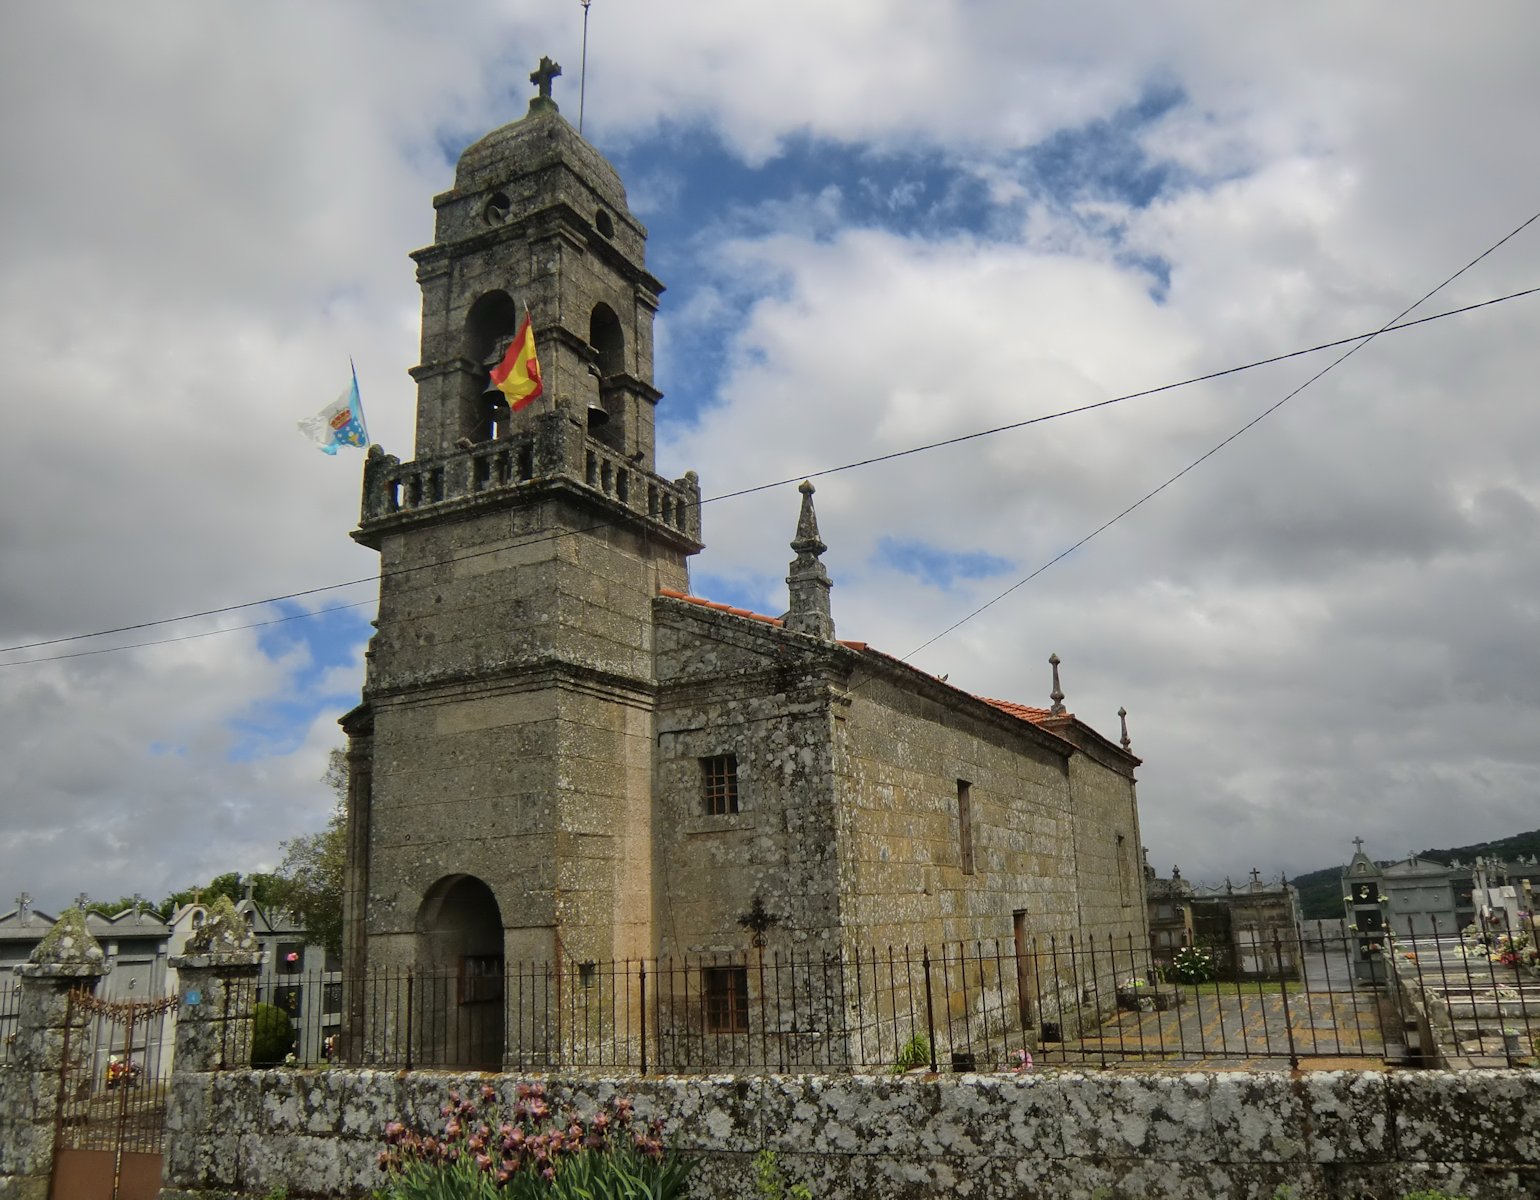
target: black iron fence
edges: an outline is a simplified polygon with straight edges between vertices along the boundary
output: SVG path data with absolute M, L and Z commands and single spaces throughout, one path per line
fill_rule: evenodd
M 609 962 L 517 963 L 468 958 L 451 971 L 380 971 L 363 977 L 297 976 L 256 996 L 269 1012 L 230 1014 L 255 1018 L 255 1059 L 264 1065 L 344 1063 L 394 1068 L 441 1067 L 534 1071 L 564 1069 L 655 1073 L 1025 1069 L 1030 1064 L 1299 1064 L 1310 1059 L 1427 1059 L 1475 1020 L 1496 1049 L 1506 1030 L 1519 1030 L 1523 1060 L 1540 1034 L 1540 982 L 1523 962 L 1494 963 L 1455 936 L 1397 942 L 1388 932 L 1302 942 L 1243 930 L 1221 948 L 1184 947 L 1158 955 L 1131 938 L 951 943 L 938 947 L 893 947 L 818 953 L 778 950 Z M 1221 963 L 1249 965 L 1251 978 L 1216 978 Z

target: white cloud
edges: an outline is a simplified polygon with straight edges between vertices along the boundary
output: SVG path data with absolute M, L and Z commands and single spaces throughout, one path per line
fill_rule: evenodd
M 692 200 L 667 152 L 678 130 L 705 131 L 772 177 L 781 148 L 808 137 L 854 155 L 937 155 L 994 208 L 971 234 L 920 224 L 938 197 L 889 180 L 886 229 L 849 227 L 853 194 L 820 180 L 702 220 L 690 251 L 706 268 L 671 279 L 659 333 L 660 387 L 695 371 L 673 348 L 720 327 L 728 374 L 695 428 L 665 428 L 666 472 L 698 468 L 708 494 L 1015 420 L 1377 325 L 1524 217 L 1540 187 L 1540 164 L 1523 152 L 1537 98 L 1534 9 L 1298 5 L 1237 15 L 1194 3 L 1150 7 L 789 1 L 771 10 L 662 1 L 593 8 L 585 128 L 602 146 L 653 148 L 657 163 L 629 184 L 639 209 L 667 213 Z M 372 574 L 377 561 L 345 537 L 357 513 L 358 457 L 323 460 L 292 429 L 339 391 L 355 356 L 376 440 L 409 454 L 418 296 L 407 252 L 432 240 L 430 198 L 451 182 L 444 150 L 521 111 L 527 72 L 543 51 L 567 64 L 559 97 L 576 116 L 579 16 L 543 3 L 473 4 L 442 12 L 358 3 L 241 8 L 61 3 L 8 10 L 1 42 L 0 379 L 7 421 L 0 447 L 0 631 L 5 645 L 125 624 Z M 1101 538 L 925 652 L 920 661 L 976 692 L 1042 700 L 1050 649 L 1062 655 L 1071 704 L 1106 730 L 1126 703 L 1144 769 L 1144 840 L 1195 874 L 1330 862 L 1359 831 L 1377 854 L 1509 832 L 1532 821 L 1536 554 L 1532 301 L 1385 338 Z M 0 672 L 1 741 L 16 778 L 0 798 L 9 836 L 0 874 L 55 902 L 79 889 L 159 893 L 220 870 L 272 864 L 278 838 L 321 825 L 330 799 L 317 780 L 358 670 L 277 661 L 244 633 Z M 884 535 L 1007 559 L 1022 574 L 1063 550 L 1308 376 L 1313 359 L 820 481 L 818 497 L 840 630 L 902 654 L 999 591 L 999 578 L 925 588 L 881 559 Z M 1146 209 L 1116 195 L 1057 194 L 1026 153 L 1045 136 L 1123 114 L 1154 89 L 1176 102 L 1135 137 L 1171 180 Z M 787 491 L 711 505 L 699 575 L 740 578 L 777 612 L 796 498 Z M 313 704 L 284 754 L 233 762 L 240 721 L 297 693 Z M 1533 283 L 1540 233 L 1532 228 L 1449 290 L 1450 304 Z M 1149 258 L 1170 266 L 1169 288 L 1153 299 Z

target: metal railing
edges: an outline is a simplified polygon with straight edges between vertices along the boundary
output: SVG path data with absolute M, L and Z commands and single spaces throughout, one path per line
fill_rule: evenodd
M 1441 939 L 1402 945 L 1384 932 L 1305 944 L 1284 934 L 1242 930 L 1211 951 L 1186 947 L 1167 960 L 1131 938 L 984 941 L 829 952 L 765 951 L 607 962 L 503 963 L 495 959 L 466 960 L 455 969 L 381 971 L 361 977 L 293 977 L 288 994 L 323 998 L 290 1014 L 262 1044 L 267 1065 L 344 1063 L 402 1069 L 445 1067 L 519 1071 L 592 1070 L 621 1073 L 999 1071 L 1034 1065 L 1300 1065 L 1314 1059 L 1431 1060 L 1440 1023 L 1481 1022 L 1482 1037 L 1497 1037 L 1499 1022 L 1523 1031 L 1527 1056 L 1540 1029 L 1540 982 L 1518 965 L 1512 983 L 1493 984 L 1491 964 Z M 1250 973 L 1246 978 L 1213 978 L 1216 962 Z M 257 1017 L 258 1040 L 275 1019 Z M 343 1011 L 359 1014 L 354 1028 L 344 1028 Z

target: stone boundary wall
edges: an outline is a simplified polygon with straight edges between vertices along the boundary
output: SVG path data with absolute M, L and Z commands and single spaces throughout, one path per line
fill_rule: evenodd
M 1058 1200 L 1201 1200 L 1208 1197 L 1272 1200 L 1282 1187 L 1290 1200 L 1393 1199 L 1423 1187 L 1477 1199 L 1540 1196 L 1540 1071 L 1498 1070 L 1478 1072 L 1058 1072 L 921 1078 L 800 1076 L 547 1079 L 549 1099 L 590 1112 L 614 1094 L 630 1095 L 642 1117 L 663 1116 L 672 1140 L 701 1159 L 693 1195 L 718 1200 L 752 1195 L 753 1152 L 772 1149 L 788 1181 L 806 1181 L 818 1200 L 927 1200 L 940 1196 L 985 1200 L 1046 1196 Z M 382 1181 L 376 1165 L 384 1123 L 398 1118 L 431 1128 L 451 1086 L 470 1094 L 491 1082 L 510 1102 L 518 1077 L 336 1070 L 178 1073 L 171 1105 L 164 1200 L 258 1197 L 280 1185 L 293 1197 L 362 1197 Z

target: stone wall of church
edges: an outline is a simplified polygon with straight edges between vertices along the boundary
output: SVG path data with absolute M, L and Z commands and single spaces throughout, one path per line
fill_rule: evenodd
M 1149 942 L 1142 867 L 1142 852 L 1133 780 L 1103 763 L 1090 753 L 1081 752 L 1070 760 L 1069 782 L 1074 820 L 1074 848 L 1081 937 L 1095 936 L 1099 954 L 1105 946 L 1111 962 L 1126 961 L 1130 975 L 1144 960 Z
M 633 1097 L 639 1117 L 664 1119 L 669 1140 L 698 1161 L 691 1193 L 703 1200 L 732 1200 L 753 1193 L 755 1152 L 769 1149 L 786 1180 L 806 1182 L 821 1200 L 924 1200 L 941 1195 L 1000 1200 L 1034 1194 L 1082 1200 L 1104 1197 L 1326 1200 L 1350 1195 L 1393 1197 L 1432 1187 L 1473 1200 L 1505 1200 L 1540 1193 L 1540 1141 L 1531 1115 L 1540 1103 L 1540 1072 L 1520 1070 L 1458 1072 L 1123 1072 L 880 1078 L 815 1076 L 547 1080 L 548 1098 L 590 1114 L 616 1094 Z M 490 1082 L 508 1107 L 517 1081 L 514 1077 L 331 1070 L 177 1074 L 170 1108 L 165 1200 L 261 1197 L 281 1187 L 291 1196 L 364 1197 L 382 1181 L 376 1163 L 386 1121 L 403 1120 L 425 1130 L 442 1127 L 439 1107 L 452 1086 L 473 1097 Z
M 818 650 L 776 628 L 675 601 L 658 603 L 656 667 L 660 686 L 654 808 L 656 920 L 660 954 L 743 951 L 751 936 L 739 920 L 758 898 L 774 923 L 765 933 L 768 952 L 793 949 L 800 955 L 839 947 L 831 727 L 839 704 Z M 712 815 L 704 800 L 702 759 L 731 755 L 736 763 L 737 811 Z
M 1118 830 L 1137 845 L 1129 780 L 1052 736 L 938 685 L 933 694 L 874 675 L 860 674 L 852 681 L 850 711 L 840 726 L 841 845 L 847 931 L 856 944 L 914 945 L 1013 939 L 1015 913 L 1024 913 L 1024 934 L 1040 939 L 1142 930 L 1142 893 L 1136 878 L 1126 888 L 1132 905 L 1123 902 L 1113 849 Z M 965 870 L 962 820 L 964 803 L 969 810 L 972 871 Z

